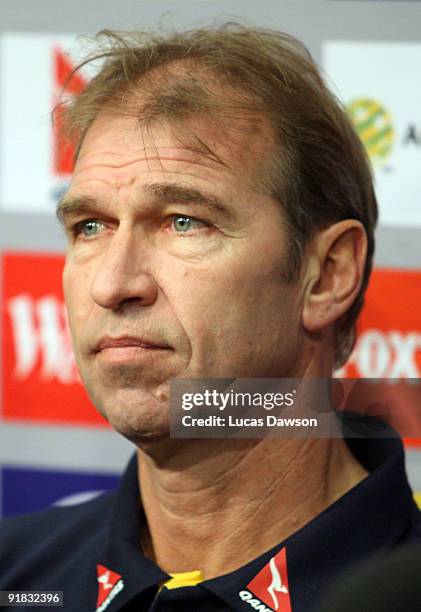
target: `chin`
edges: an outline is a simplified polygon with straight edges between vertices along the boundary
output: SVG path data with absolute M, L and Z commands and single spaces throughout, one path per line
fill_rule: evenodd
M 138 446 L 157 440 L 168 439 L 170 435 L 170 412 L 168 402 L 157 400 L 151 393 L 140 392 L 132 393 L 118 393 L 116 397 L 111 397 L 97 405 L 99 410 L 117 432 Z

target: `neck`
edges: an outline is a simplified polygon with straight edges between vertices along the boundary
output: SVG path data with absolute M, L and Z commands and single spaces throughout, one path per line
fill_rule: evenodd
M 138 460 L 142 501 L 147 521 L 141 536 L 141 545 L 146 554 L 168 573 L 180 572 L 200 569 L 206 580 L 233 571 L 272 548 L 302 527 L 363 479 L 368 474 L 352 455 L 342 439 L 266 439 L 180 440 L 175 452 L 160 455 L 159 460 L 139 449 Z

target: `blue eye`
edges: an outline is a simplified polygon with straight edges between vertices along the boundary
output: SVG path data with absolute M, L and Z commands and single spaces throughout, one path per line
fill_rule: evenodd
M 83 236 L 88 237 L 96 235 L 103 228 L 103 224 L 101 222 L 93 220 L 82 221 L 78 226 L 78 232 L 82 234 Z
M 175 230 L 181 232 L 185 232 L 191 229 L 192 224 L 192 220 L 190 217 L 184 216 L 176 216 L 174 219 L 173 223 L 174 227 Z
M 203 221 L 198 220 L 184 215 L 175 215 L 173 219 L 173 226 L 174 230 L 178 233 L 184 233 L 190 230 L 195 229 L 195 227 L 198 223 L 202 227 L 206 225 Z

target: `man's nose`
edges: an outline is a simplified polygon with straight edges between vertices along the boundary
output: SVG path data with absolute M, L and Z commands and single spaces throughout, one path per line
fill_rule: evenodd
M 143 306 L 149 306 L 157 300 L 158 288 L 149 267 L 150 261 L 150 247 L 141 236 L 135 236 L 133 231 L 124 229 L 120 226 L 111 239 L 107 249 L 96 269 L 91 287 L 91 296 L 95 303 L 104 308 L 116 310 L 129 302 L 137 302 Z

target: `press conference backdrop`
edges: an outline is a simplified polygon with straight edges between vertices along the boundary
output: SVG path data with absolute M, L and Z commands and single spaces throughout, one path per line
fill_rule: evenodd
M 202 1 L 154 2 L 101 0 L 62 2 L 54 0 L 2 0 L 0 7 L 0 223 L 2 334 L 2 379 L 0 405 L 0 508 L 3 515 L 32 511 L 52 504 L 76 503 L 115 486 L 133 447 L 111 430 L 92 407 L 82 387 L 73 358 L 62 297 L 61 278 L 65 240 L 54 218 L 55 204 L 68 185 L 72 162 L 54 135 L 48 114 L 83 49 L 75 34 L 92 34 L 105 27 L 116 29 L 197 26 L 239 17 L 246 23 L 287 30 L 303 40 L 326 73 L 329 84 L 344 103 L 368 151 L 374 167 L 380 212 L 375 269 L 360 326 L 358 344 L 341 376 L 420 379 L 421 365 L 421 2 L 363 2 L 304 0 L 261 0 L 257 3 L 228 0 L 209 2 Z M 407 442 L 408 471 L 415 490 L 421 491 L 421 447 L 415 439 Z M 71 82 L 66 95 L 77 95 L 92 75 L 86 70 Z

